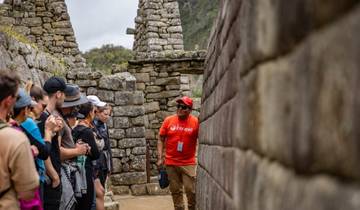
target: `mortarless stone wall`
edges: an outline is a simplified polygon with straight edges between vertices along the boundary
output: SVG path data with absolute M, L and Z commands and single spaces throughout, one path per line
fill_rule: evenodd
M 53 75 L 65 75 L 68 70 L 67 66 L 57 58 L 48 53 L 42 51 L 30 44 L 22 41 L 21 37 L 13 36 L 12 32 L 8 31 L 2 32 L 0 30 L 0 70 L 10 69 L 17 72 L 21 79 L 23 83 L 27 82 L 28 78 L 38 85 L 42 85 L 46 79 Z
M 213 33 L 209 46 L 204 79 L 201 115 L 199 161 L 197 180 L 197 202 L 199 209 L 246 210 L 296 210 L 313 209 L 320 210 L 339 209 L 354 210 L 360 208 L 360 152 L 359 148 L 360 126 L 359 116 L 360 112 L 360 61 L 360 3 L 355 0 L 334 1 L 271 0 L 222 0 L 216 28 Z
M 194 75 L 202 74 L 204 69 L 204 62 L 206 51 L 195 51 L 193 52 L 181 52 L 168 54 L 169 57 L 161 58 L 129 61 L 128 71 L 136 77 L 137 87 L 138 90 L 143 91 L 144 95 L 145 119 L 145 125 L 146 131 L 145 135 L 147 144 L 147 153 L 148 157 L 147 161 L 148 179 L 151 182 L 156 179 L 158 172 L 156 164 L 157 158 L 157 144 L 158 132 L 164 119 L 168 116 L 176 113 L 176 100 L 182 96 L 186 95 L 192 97 L 192 92 L 190 88 L 188 75 Z M 193 114 L 199 116 L 201 99 L 196 97 L 194 100 L 194 109 Z
M 182 29 L 179 8 L 177 0 L 139 0 L 139 7 L 137 16 L 135 19 L 135 37 L 133 49 L 135 52 L 136 59 L 143 60 L 141 59 L 149 58 L 164 57 L 164 53 L 184 50 L 183 41 Z
M 5 0 L 3 4 L 0 4 L 0 26 L 9 28 L 15 32 L 24 35 L 30 42 L 35 44 L 41 50 L 49 53 L 61 59 L 63 59 L 73 68 L 85 67 L 85 59 L 81 56 L 71 23 L 65 2 L 65 0 Z
M 129 193 L 130 187 L 134 188 L 138 185 L 147 184 L 146 163 L 146 145 L 144 119 L 145 113 L 143 92 L 136 90 L 136 80 L 134 76 L 127 72 L 118 73 L 111 75 L 103 75 L 99 72 L 81 71 L 76 72 L 70 72 L 67 74 L 68 82 L 78 84 L 87 95 L 97 95 L 102 100 L 112 105 L 112 116 L 108 125 L 113 157 L 114 170 L 110 180 L 112 184 L 111 189 L 116 194 Z

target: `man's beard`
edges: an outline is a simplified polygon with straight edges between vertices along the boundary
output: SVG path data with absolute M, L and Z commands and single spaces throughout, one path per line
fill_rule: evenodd
M 57 101 L 55 105 L 56 109 L 59 110 L 62 108 L 63 102 Z

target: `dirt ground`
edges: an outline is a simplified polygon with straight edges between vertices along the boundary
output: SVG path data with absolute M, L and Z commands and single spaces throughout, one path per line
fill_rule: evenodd
M 172 202 L 172 199 L 170 195 L 166 195 L 168 196 L 114 196 L 115 201 L 118 201 L 120 205 L 120 210 L 174 210 Z

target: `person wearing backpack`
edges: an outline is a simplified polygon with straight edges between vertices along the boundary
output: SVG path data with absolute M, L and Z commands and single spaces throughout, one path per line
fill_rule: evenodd
M 36 170 L 32 156 L 29 142 L 26 136 L 22 133 L 13 128 L 9 127 L 6 122 L 18 96 L 18 89 L 20 81 L 19 77 L 15 73 L 4 70 L 0 70 L 0 149 L 0 209 L 15 210 L 20 209 L 19 200 L 29 201 L 34 197 L 35 191 L 39 185 L 39 176 Z
M 39 174 L 40 178 L 40 197 L 43 202 L 43 188 L 45 181 L 45 166 L 44 162 L 48 157 L 50 153 L 51 147 L 51 138 L 53 134 L 61 129 L 61 125 L 58 124 L 53 116 L 50 116 L 45 123 L 45 133 L 43 138 L 38 127 L 36 123 L 33 119 L 29 117 L 31 107 L 35 105 L 35 103 L 31 98 L 25 91 L 24 89 L 20 89 L 17 100 L 14 106 L 12 117 L 13 117 L 13 121 L 12 126 L 23 132 L 27 136 L 32 147 L 35 147 L 38 152 L 34 157 L 35 161 L 36 168 Z
M 79 142 L 87 143 L 90 147 L 90 151 L 87 153 L 85 163 L 86 175 L 87 189 L 86 194 L 81 197 L 77 199 L 78 205 L 76 206 L 76 210 L 91 209 L 95 201 L 95 197 L 94 181 L 96 178 L 96 161 L 100 156 L 100 152 L 103 147 L 96 137 L 96 133 L 94 133 L 94 128 L 92 122 L 95 116 L 95 107 L 89 102 L 81 105 L 80 104 L 79 113 L 83 115 L 83 119 L 80 119 L 79 123 L 73 130 L 72 134 L 73 134 L 74 141 Z

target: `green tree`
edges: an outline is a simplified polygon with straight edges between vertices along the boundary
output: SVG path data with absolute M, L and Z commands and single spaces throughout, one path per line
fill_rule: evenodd
M 100 48 L 94 48 L 84 53 L 83 52 L 83 57 L 87 59 L 87 64 L 91 67 L 97 70 L 99 70 L 106 73 L 111 73 L 111 68 L 113 64 L 114 64 L 118 65 L 123 64 L 130 60 L 134 57 L 133 51 L 128 49 L 121 46 L 116 46 L 112 44 L 108 44 L 104 45 Z

